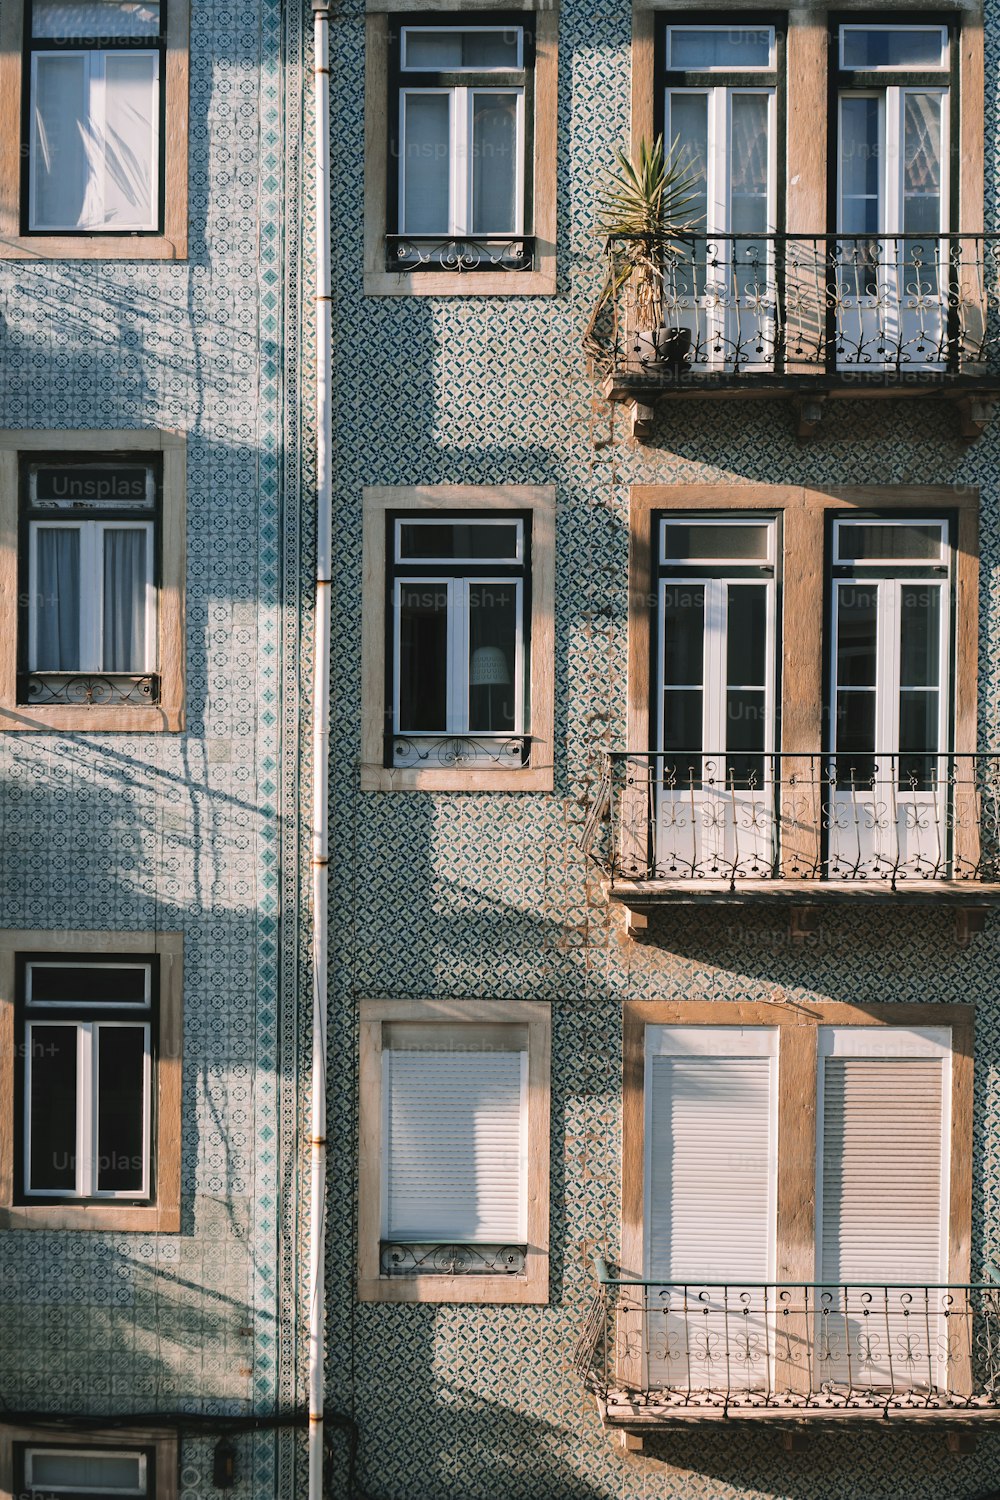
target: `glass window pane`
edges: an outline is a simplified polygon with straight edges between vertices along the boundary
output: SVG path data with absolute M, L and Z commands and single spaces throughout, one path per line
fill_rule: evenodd
M 665 522 L 664 527 L 664 555 L 666 560 L 681 562 L 705 560 L 730 560 L 738 562 L 767 562 L 769 547 L 769 526 L 765 523 L 715 525 L 696 522 Z
M 102 671 L 140 673 L 146 669 L 146 626 L 147 534 L 145 529 L 115 527 L 104 532 L 104 602 Z
M 877 610 L 877 588 L 851 585 L 842 585 L 837 590 L 837 687 L 874 687 L 876 682 Z
M 473 151 L 473 204 L 472 233 L 477 234 L 507 234 L 515 232 L 517 217 L 517 180 L 518 166 L 517 93 L 477 92 L 473 95 L 472 147 Z
M 131 0 L 120 3 L 115 0 L 32 0 L 32 30 L 35 38 L 69 39 L 157 37 L 160 31 L 160 8 L 156 0 Z
M 447 234 L 450 229 L 451 116 L 452 98 L 448 93 L 424 94 L 408 92 L 402 98 L 403 121 L 400 170 L 402 175 L 403 197 L 400 230 L 407 234 Z
M 876 695 L 873 690 L 867 691 L 848 690 L 837 693 L 836 718 L 837 780 L 840 784 L 862 789 L 870 788 L 875 769 L 873 757 L 875 729 Z
M 703 749 L 703 722 L 702 707 L 703 695 L 700 690 L 668 689 L 664 694 L 663 751 L 681 753 L 682 759 L 671 766 L 677 773 L 679 786 L 689 785 L 692 777 L 700 779 L 700 767 L 696 768 L 693 759 L 683 759 L 684 755 L 691 756 Z
M 705 611 L 704 588 L 681 585 L 668 586 L 664 591 L 663 606 L 663 680 L 666 685 L 701 685 L 703 681 L 704 663 L 704 625 Z
M 704 93 L 667 91 L 667 121 L 666 138 L 669 143 L 677 140 L 677 164 L 683 174 L 693 179 L 688 191 L 691 201 L 685 212 L 686 219 L 693 223 L 704 223 L 707 206 L 708 117 L 708 96 Z
M 726 699 L 726 784 L 737 789 L 756 789 L 763 785 L 764 763 L 762 754 L 746 753 L 764 751 L 767 733 L 765 695 L 763 690 L 741 689 L 729 689 Z
M 143 465 L 36 464 L 29 468 L 30 502 L 32 506 L 60 509 L 86 508 L 117 509 L 152 508 L 154 492 L 150 467 Z
M 28 968 L 28 1003 L 106 1003 L 141 1005 L 146 1003 L 145 993 L 148 969 L 144 966 L 108 966 L 68 964 L 64 965 L 31 963 Z
M 106 53 L 105 60 L 105 101 L 106 119 L 103 146 L 104 188 L 100 223 L 110 228 L 154 228 L 158 217 L 155 199 L 155 177 L 158 98 L 157 76 L 158 58 L 154 53 Z
M 36 575 L 31 581 L 32 602 L 34 607 L 35 635 L 33 659 L 29 661 L 29 669 L 39 671 L 76 671 L 81 669 L 80 531 L 76 528 L 40 526 L 34 529 L 36 545 Z
M 730 170 L 731 228 L 735 234 L 765 233 L 768 228 L 769 136 L 769 95 L 760 94 L 733 94 L 731 98 L 731 151 Z M 735 248 L 736 265 L 740 264 L 739 246 Z
M 734 25 L 730 27 L 669 27 L 667 33 L 668 67 L 675 70 L 696 71 L 718 68 L 744 69 L 770 67 L 773 36 L 772 28 Z
M 27 1044 L 30 1050 L 30 1095 L 29 1189 L 58 1192 L 74 1191 L 76 1185 L 77 1029 L 74 1025 L 34 1025 L 27 1028 Z
M 517 560 L 520 527 L 517 523 L 466 524 L 462 523 L 419 523 L 401 522 L 399 529 L 399 558 L 416 560 L 437 559 L 500 561 Z
M 727 633 L 727 684 L 732 687 L 763 687 L 766 681 L 767 631 L 767 588 L 763 585 L 741 585 L 729 584 L 728 590 Z
M 86 225 L 95 206 L 93 172 L 88 150 L 90 128 L 85 54 L 44 54 L 35 54 L 32 111 L 31 179 L 32 183 L 31 227 L 36 228 L 74 228 Z
M 880 102 L 878 98 L 845 96 L 840 101 L 840 230 L 846 234 L 868 234 L 880 230 Z M 842 258 L 850 262 L 855 247 L 849 245 L 842 248 Z
M 83 1450 L 30 1450 L 26 1457 L 26 1472 L 33 1487 L 67 1487 L 72 1490 L 107 1491 L 138 1495 L 146 1493 L 144 1477 L 145 1466 L 141 1455 L 94 1453 Z
M 98 1191 L 142 1191 L 144 1170 L 144 1063 L 145 1031 L 144 1027 L 100 1026 L 97 1031 L 98 1049 L 98 1098 L 97 1115 Z
M 947 59 L 947 38 L 943 27 L 869 26 L 841 27 L 842 46 L 842 66 L 849 69 L 871 69 L 881 67 L 916 68 L 945 66 Z
M 489 582 L 469 586 L 469 689 L 468 724 L 470 731 L 495 732 L 511 732 L 517 728 L 516 678 L 516 658 L 519 615 L 517 586 L 512 582 Z
M 499 29 L 486 27 L 456 31 L 404 27 L 403 32 L 403 48 L 402 67 L 406 70 L 423 70 L 436 72 L 514 70 L 521 66 L 520 47 L 522 32 L 520 27 Z
M 399 667 L 399 721 L 395 728 L 402 732 L 445 732 L 447 728 L 447 678 L 448 602 L 447 585 L 428 582 L 402 586 L 400 590 L 399 621 L 400 656 Z
M 900 731 L 899 746 L 901 761 L 901 775 L 905 775 L 907 770 L 907 753 L 917 751 L 937 751 L 939 744 L 939 718 L 940 702 L 938 691 L 924 691 L 904 690 L 900 695 Z
M 944 102 L 941 94 L 907 92 L 904 97 L 903 231 L 910 234 L 936 233 L 943 227 L 941 188 L 942 111 Z M 924 247 L 923 264 L 927 264 L 928 250 L 933 258 L 936 254 L 936 247 Z
M 941 591 L 940 586 L 903 582 L 900 592 L 900 683 L 903 688 L 924 687 L 937 687 L 940 681 L 941 611 Z
M 866 561 L 877 560 L 905 562 L 926 561 L 941 562 L 945 531 L 941 521 L 926 522 L 909 522 L 895 525 L 878 523 L 841 524 L 838 528 L 837 554 L 840 561 Z

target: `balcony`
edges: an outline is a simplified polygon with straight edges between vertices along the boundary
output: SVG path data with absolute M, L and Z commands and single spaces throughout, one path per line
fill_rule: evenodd
M 598 1284 L 575 1352 L 576 1369 L 596 1399 L 604 1426 L 637 1435 L 697 1421 L 829 1425 L 865 1421 L 972 1424 L 1000 1419 L 1000 1286 L 993 1283 L 926 1285 L 664 1283 L 616 1279 L 598 1257 Z
M 1000 753 L 970 755 L 923 753 L 881 755 L 801 754 L 678 755 L 666 752 L 606 753 L 584 825 L 582 848 L 605 875 L 609 897 L 638 913 L 669 903 L 789 905 L 800 909 L 833 903 L 948 905 L 955 907 L 965 931 L 981 929 L 983 909 L 1000 902 Z
M 911 235 L 865 238 L 831 235 L 681 236 L 659 262 L 659 327 L 650 331 L 648 307 L 637 317 L 634 242 L 615 240 L 608 243 L 610 293 L 597 305 L 584 344 L 602 378 L 606 399 L 632 404 L 634 434 L 648 437 L 657 400 L 699 397 L 791 397 L 801 438 L 814 434 L 827 399 L 885 396 L 934 398 L 954 403 L 962 436 L 979 437 L 1000 392 L 1000 236 L 954 233 L 932 238 Z

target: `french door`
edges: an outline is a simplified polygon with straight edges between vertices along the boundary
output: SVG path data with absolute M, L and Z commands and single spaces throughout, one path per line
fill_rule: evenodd
M 831 879 L 858 877 L 943 877 L 950 867 L 949 814 L 951 799 L 948 750 L 950 711 L 950 551 L 947 521 L 936 518 L 834 522 L 833 547 L 831 679 L 835 750 L 827 769 L 828 872 Z
M 655 866 L 661 878 L 728 878 L 736 874 L 770 875 L 776 855 L 774 776 L 776 587 L 774 574 L 775 524 L 771 519 L 665 521 L 661 528 L 658 609 L 658 742 L 653 772 L 655 791 Z
M 926 368 L 942 367 L 947 357 L 949 281 L 948 226 L 948 88 L 888 86 L 883 89 L 844 91 L 839 98 L 838 124 L 837 243 L 834 253 L 837 364 L 841 367 L 913 365 Z
M 775 229 L 775 89 L 716 86 L 708 88 L 669 88 L 666 93 L 665 141 L 678 141 L 678 162 L 694 180 L 687 218 L 698 227 L 674 270 L 665 276 L 666 324 L 690 330 L 695 366 L 711 368 L 768 368 L 774 364 L 776 314 L 773 243 L 765 237 Z

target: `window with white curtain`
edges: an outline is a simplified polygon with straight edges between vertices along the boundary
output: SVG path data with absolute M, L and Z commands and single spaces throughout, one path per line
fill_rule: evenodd
M 23 479 L 22 574 L 25 578 L 22 650 L 23 701 L 67 693 L 72 701 L 71 677 L 98 675 L 108 680 L 107 695 L 133 691 L 135 678 L 147 701 L 155 701 L 158 522 L 159 514 L 158 473 L 153 463 L 85 461 L 74 463 L 31 462 Z
M 28 136 L 27 233 L 156 232 L 160 226 L 160 143 L 165 24 L 163 0 L 32 0 L 27 54 Z
M 397 270 L 399 253 L 414 260 L 410 242 L 426 240 L 502 240 L 531 234 L 529 153 L 526 146 L 532 127 L 532 52 L 529 33 L 523 25 L 471 24 L 464 17 L 461 24 L 401 25 L 393 54 L 396 94 L 390 154 L 390 201 L 395 208 L 395 237 L 386 262 Z M 413 266 L 447 264 L 447 252 L 424 245 Z M 466 269 L 490 269 L 498 263 L 488 255 L 462 258 Z M 522 246 L 515 254 L 530 266 L 530 252 Z M 510 265 L 512 252 L 505 252 L 504 263 Z

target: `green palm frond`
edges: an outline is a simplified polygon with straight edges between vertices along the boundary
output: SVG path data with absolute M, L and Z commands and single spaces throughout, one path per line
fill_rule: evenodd
M 641 240 L 653 247 L 661 247 L 695 228 L 702 215 L 692 217 L 691 211 L 699 199 L 700 173 L 682 165 L 678 158 L 678 139 L 673 142 L 667 154 L 661 135 L 651 145 L 644 139 L 639 140 L 634 161 L 619 147 L 615 153 L 616 171 L 598 191 L 597 228 L 604 238 Z

